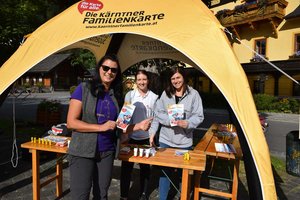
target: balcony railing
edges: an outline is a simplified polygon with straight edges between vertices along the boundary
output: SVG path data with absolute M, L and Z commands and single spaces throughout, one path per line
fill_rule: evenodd
M 251 60 L 250 58 L 250 62 L 264 62 L 264 60 L 260 57 L 255 55 Z M 263 57 L 267 60 L 269 60 L 268 57 L 264 56 L 266 55 L 260 55 Z
M 224 27 L 232 27 L 249 24 L 251 27 L 253 22 L 258 22 L 264 20 L 269 20 L 277 27 L 282 20 L 285 15 L 285 9 L 288 3 L 287 1 L 283 0 L 268 0 L 262 1 L 259 3 L 245 3 L 238 6 L 233 10 L 227 10 L 219 11 L 216 15 L 220 22 Z

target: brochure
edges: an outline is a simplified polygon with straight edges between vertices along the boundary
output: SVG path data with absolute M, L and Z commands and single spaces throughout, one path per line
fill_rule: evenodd
M 62 146 L 66 146 L 68 138 L 67 137 L 57 136 L 51 135 L 47 135 L 49 136 L 44 137 L 44 139 L 49 140 L 57 145 Z
M 179 156 L 183 156 L 184 154 L 190 152 L 187 150 L 175 150 L 175 155 Z
M 233 145 L 232 144 L 220 143 L 215 143 L 215 147 L 217 152 L 233 153 L 236 153 L 236 151 Z
M 131 104 L 124 104 L 119 114 L 117 121 L 117 127 L 123 130 L 126 130 L 130 122 L 136 106 L 135 106 Z
M 126 156 L 126 154 L 130 153 L 130 147 L 122 147 L 120 150 L 120 154 L 125 154 Z
M 170 122 L 170 125 L 173 126 L 177 126 L 177 121 L 179 120 L 183 120 L 184 118 L 184 105 L 182 104 L 173 104 L 168 106 L 168 114 Z

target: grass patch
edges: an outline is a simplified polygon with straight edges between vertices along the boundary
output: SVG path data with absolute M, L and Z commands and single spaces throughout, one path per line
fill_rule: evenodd
M 280 171 L 282 172 L 285 171 L 286 167 L 285 161 L 282 160 L 276 157 L 272 156 L 271 157 L 271 162 L 274 168 L 277 172 Z

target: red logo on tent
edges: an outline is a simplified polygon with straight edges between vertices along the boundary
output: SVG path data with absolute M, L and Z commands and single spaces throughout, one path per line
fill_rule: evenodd
M 103 7 L 103 3 L 97 0 L 85 0 L 81 2 L 78 5 L 78 9 L 81 14 L 84 12 L 82 11 L 97 11 L 102 9 Z

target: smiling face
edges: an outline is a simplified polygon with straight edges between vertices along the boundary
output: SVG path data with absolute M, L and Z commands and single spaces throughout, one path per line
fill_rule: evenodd
M 116 77 L 117 73 L 118 66 L 117 62 L 113 61 L 109 59 L 106 59 L 102 64 L 100 68 L 99 69 L 100 79 L 101 77 L 102 82 L 106 89 L 107 89 L 111 86 L 110 85 Z
M 177 72 L 177 73 L 174 74 L 171 78 L 171 82 L 176 91 L 178 91 L 178 92 L 183 90 L 184 79 L 182 75 L 183 74 L 181 74 Z
M 138 90 L 139 90 L 144 93 L 146 93 L 148 91 L 148 87 L 149 81 L 146 75 L 141 73 L 137 75 L 136 78 L 136 83 Z

